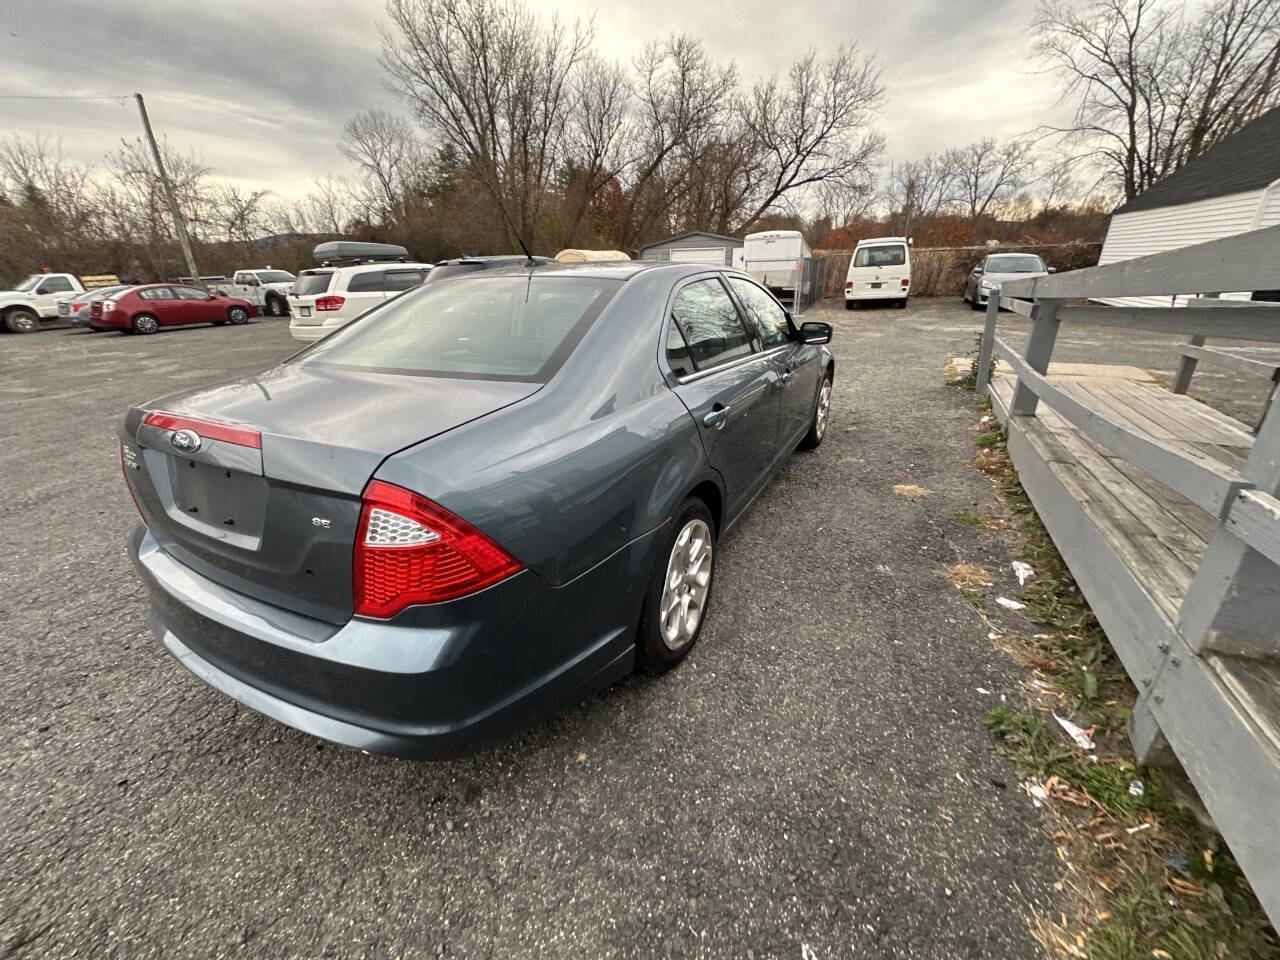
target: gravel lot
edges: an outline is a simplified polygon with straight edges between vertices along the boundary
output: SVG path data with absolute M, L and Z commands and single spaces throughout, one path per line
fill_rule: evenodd
M 952 302 L 853 312 L 822 310 L 836 324 L 837 392 L 827 444 L 797 456 L 722 548 L 716 598 L 701 643 L 681 668 L 661 679 L 634 678 L 496 749 L 454 762 L 420 765 L 333 748 L 240 708 L 193 679 L 150 638 L 142 593 L 123 545 L 136 516 L 121 483 L 113 430 L 126 404 L 261 368 L 293 350 L 283 322 L 181 330 L 144 338 L 61 330 L 0 338 L 4 498 L 0 506 L 0 721 L 3 737 L 0 795 L 0 954 L 22 957 L 470 957 L 1007 958 L 1040 956 L 1025 923 L 1033 908 L 1057 916 L 1055 851 L 1008 764 L 997 756 L 981 719 L 1002 694 L 1014 698 L 1021 673 L 986 640 L 987 628 L 941 574 L 945 564 L 971 559 L 1009 578 L 1006 546 L 950 518 L 956 510 L 996 511 L 990 484 L 970 468 L 973 401 L 941 382 L 944 355 L 967 349 L 982 317 Z M 894 494 L 901 482 L 932 490 L 915 501 Z

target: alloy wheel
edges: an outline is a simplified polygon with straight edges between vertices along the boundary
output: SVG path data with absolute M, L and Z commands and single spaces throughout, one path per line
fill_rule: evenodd
M 832 382 L 829 378 L 824 380 L 819 394 L 815 418 L 815 434 L 818 439 L 823 438 L 828 419 L 832 386 Z
M 233 308 L 229 314 L 230 321 L 234 324 L 242 324 L 248 321 L 248 317 L 247 312 L 241 308 Z
M 710 589 L 712 562 L 712 538 L 710 528 L 704 520 L 695 517 L 684 526 L 675 540 L 667 568 L 659 612 L 659 625 L 663 640 L 669 650 L 677 650 L 691 642 L 701 623 Z

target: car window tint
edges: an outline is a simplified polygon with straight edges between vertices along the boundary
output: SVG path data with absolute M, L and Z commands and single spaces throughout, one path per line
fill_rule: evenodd
M 421 284 L 424 279 L 425 271 L 421 269 L 414 269 L 410 270 L 386 270 L 385 279 L 382 289 L 386 291 L 397 292 L 410 289 Z
M 690 353 L 698 369 L 705 369 L 751 353 L 752 349 L 748 334 L 739 317 L 736 307 L 721 283 L 715 279 L 693 281 L 680 289 L 673 305 L 673 313 L 688 345 Z
M 428 285 L 386 302 L 300 355 L 297 362 L 312 362 L 397 373 L 534 382 L 544 382 L 558 369 L 620 285 L 619 281 L 561 277 L 491 276 L 460 283 Z
M 69 280 L 64 277 L 49 277 L 43 281 L 40 287 L 40 292 L 47 293 L 71 292 L 73 288 Z
M 299 276 L 293 290 L 294 296 L 307 296 L 328 292 L 333 275 L 333 271 L 308 271 Z
M 668 326 L 666 349 L 667 360 L 672 370 L 677 376 L 683 377 L 695 373 L 695 368 L 687 344 L 676 323 L 672 321 Z
M 856 248 L 853 266 L 858 267 L 880 267 L 906 265 L 906 247 L 901 244 L 886 244 L 888 245 L 867 246 Z
M 752 282 L 741 278 L 731 277 L 729 281 L 743 303 L 749 320 L 755 328 L 763 347 L 767 349 L 785 344 L 790 340 L 790 329 L 784 309 L 764 290 Z
M 163 287 L 144 290 L 139 292 L 139 297 L 148 300 L 168 300 L 175 299 L 173 292 L 169 288 Z
M 352 293 L 363 292 L 380 292 L 384 289 L 385 277 L 385 271 L 381 270 L 366 271 L 352 275 L 349 279 L 347 285 L 347 291 Z
M 186 287 L 176 287 L 172 289 L 178 299 L 189 300 L 204 300 L 208 299 L 207 295 L 202 291 L 194 288 Z

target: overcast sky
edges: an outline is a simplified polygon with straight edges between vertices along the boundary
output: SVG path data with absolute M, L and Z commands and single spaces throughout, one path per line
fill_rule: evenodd
M 143 92 L 156 131 L 179 149 L 192 150 L 219 176 L 291 197 L 305 193 L 314 178 L 349 170 L 334 144 L 344 119 L 367 107 L 401 108 L 382 83 L 377 26 L 386 20 L 379 0 L 220 0 L 216 3 L 149 0 L 4 0 L 0 26 L 0 95 L 113 95 Z M 535 7 L 572 16 L 595 14 L 598 52 L 627 61 L 646 40 L 677 31 L 699 36 L 718 59 L 736 61 L 744 82 L 784 69 L 791 58 L 810 47 L 825 50 L 850 37 L 880 56 L 888 95 L 880 120 L 891 157 L 905 157 L 971 141 L 986 133 L 1004 137 L 1028 130 L 1056 115 L 1054 85 L 1028 64 L 1031 0 L 897 0 L 733 0 L 698 0 L 670 5 L 641 0 L 532 0 Z M 60 133 L 66 154 L 94 162 L 124 138 L 140 134 L 134 102 L 0 99 L 0 133 Z

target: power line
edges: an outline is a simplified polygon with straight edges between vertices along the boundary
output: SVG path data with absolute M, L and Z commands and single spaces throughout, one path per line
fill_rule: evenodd
M 0 94 L 0 100 L 112 100 L 124 103 L 131 95 L 99 96 L 51 95 L 8 95 Z

